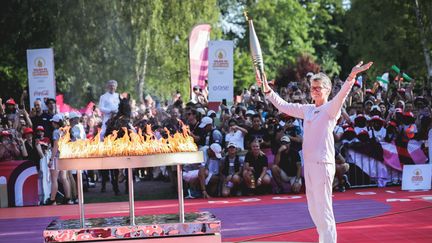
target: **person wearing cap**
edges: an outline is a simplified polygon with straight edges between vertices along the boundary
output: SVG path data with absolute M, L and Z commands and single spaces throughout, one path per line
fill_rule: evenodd
M 204 161 L 200 164 L 192 164 L 183 166 L 183 178 L 191 190 L 200 190 L 202 193 L 192 193 L 195 195 L 200 195 L 204 198 L 209 198 L 212 196 L 218 196 L 218 186 L 220 178 L 220 169 L 222 162 L 222 147 L 218 143 L 214 143 L 209 146 L 205 146 L 199 149 L 199 150 L 203 152 L 204 157 Z M 193 194 L 189 196 L 194 197 Z
M 212 118 L 205 116 L 207 117 L 203 117 L 199 125 L 199 130 L 200 128 L 199 135 L 200 139 L 197 143 L 200 147 L 204 146 L 208 146 L 214 143 L 217 143 L 222 146 L 223 142 L 223 135 L 220 130 L 214 127 Z
M 393 121 L 389 121 L 386 128 L 386 134 L 384 140 L 386 142 L 390 143 L 395 142 L 399 134 L 398 130 L 398 126 L 396 122 L 392 120 Z
M 19 125 L 19 118 L 18 107 L 14 99 L 10 98 L 5 103 L 5 110 L 0 110 L 1 111 L 0 114 L 4 113 L 5 116 L 8 122 L 10 130 L 11 129 L 17 129 Z M 1 102 L 0 105 L 1 106 L 2 106 Z
M 120 100 L 119 94 L 116 91 L 118 84 L 116 80 L 108 80 L 106 86 L 106 93 L 101 96 L 100 95 L 99 104 L 99 108 L 102 113 L 102 122 L 101 135 L 101 139 L 103 139 L 106 131 L 107 125 L 107 121 L 117 113 L 119 108 Z
M 371 129 L 369 131 L 369 137 L 377 142 L 383 142 L 386 134 L 386 130 L 384 127 L 384 120 L 380 117 L 377 115 L 376 115 L 372 117 L 370 121 L 371 125 Z
M 231 143 L 235 144 L 237 149 L 240 150 L 244 150 L 244 140 L 245 136 L 248 132 L 246 129 L 238 125 L 237 121 L 234 119 L 230 119 L 228 123 L 229 129 L 228 127 L 228 132 L 225 136 L 225 142 L 227 143 Z
M 381 109 L 378 105 L 374 105 L 371 107 L 370 114 L 371 117 L 376 116 L 382 117 Z
M 237 153 L 237 144 L 230 142 L 227 146 L 228 153 L 225 157 L 221 167 L 221 175 L 223 180 L 222 193 L 222 197 L 226 197 L 230 196 L 233 190 L 238 189 L 242 181 L 242 177 L 243 165 L 244 162 Z
M 265 187 L 270 185 L 271 181 L 271 177 L 267 174 L 268 164 L 268 159 L 264 152 L 261 151 L 260 145 L 263 143 L 257 139 L 252 141 L 250 145 L 251 150 L 246 154 L 244 162 L 243 179 L 245 182 L 246 186 L 250 189 L 249 193 L 254 193 L 255 189 L 259 189 L 263 190 Z
M 354 129 L 356 133 L 357 134 L 358 134 L 363 131 L 367 131 L 367 125 L 368 119 L 365 115 L 361 114 L 358 114 L 354 120 Z
M 369 119 L 370 113 L 371 110 L 373 105 L 374 105 L 374 102 L 371 100 L 366 100 L 364 103 L 364 108 L 363 106 L 364 114 L 365 115 L 367 119 Z
M 73 204 L 73 201 L 71 199 L 71 189 L 69 181 L 67 178 L 67 171 L 62 170 L 62 171 L 57 170 L 57 161 L 59 158 L 59 140 L 61 136 L 60 128 L 64 126 L 62 114 L 56 114 L 51 118 L 52 125 L 54 129 L 52 137 L 53 144 L 51 156 L 48 163 L 48 168 L 50 169 L 51 185 L 51 194 L 46 203 L 48 205 L 56 205 L 56 197 L 58 190 L 58 178 L 61 181 L 64 189 L 65 195 L 63 202 L 65 204 Z
M 44 122 L 49 123 L 49 126 L 45 126 L 43 123 L 43 125 L 45 129 L 45 133 L 47 137 L 52 138 L 53 134 L 54 128 L 52 125 L 51 119 L 52 119 L 55 114 L 57 114 L 57 109 L 56 100 L 51 98 L 49 98 L 45 100 L 45 103 L 48 109 L 48 110 L 44 112 L 42 116 L 44 121 Z
M 290 115 L 304 120 L 303 152 L 304 162 L 304 170 L 306 189 L 306 194 L 309 212 L 318 232 L 320 242 L 328 243 L 337 241 L 336 225 L 333 212 L 332 199 L 332 187 L 335 171 L 335 156 L 333 130 L 340 115 L 342 107 L 354 84 L 356 76 L 360 73 L 367 70 L 373 64 L 371 62 L 365 65 L 361 62 L 353 68 L 347 79 L 339 91 L 332 100 L 328 101 L 332 84 L 330 78 L 323 73 L 318 73 L 311 77 L 311 96 L 315 103 L 305 105 L 288 103 L 271 90 L 267 82 L 265 75 L 261 78 L 258 72 L 256 72 L 257 85 L 263 85 L 266 98 L 279 110 Z
M 40 161 L 44 156 L 41 146 L 39 142 L 39 139 L 35 139 L 33 135 L 33 129 L 28 127 L 23 129 L 24 145 L 25 150 L 26 148 L 27 156 L 26 155 L 25 158 L 35 163 L 37 168 L 37 171 L 40 171 Z
M 81 140 L 85 140 L 86 138 L 86 134 L 84 128 L 84 127 L 80 121 L 81 117 L 81 114 L 77 112 L 71 112 L 69 115 L 69 120 L 71 128 L 71 141 Z
M 277 184 L 276 192 L 279 193 L 283 192 L 283 183 L 289 183 L 291 187 L 291 191 L 294 193 L 299 193 L 302 185 L 301 172 L 302 165 L 301 164 L 301 160 L 298 152 L 290 148 L 290 140 L 289 136 L 285 135 L 280 140 L 281 144 L 277 152 L 274 160 L 274 164 L 271 169 L 273 178 Z
M 18 159 L 21 155 L 26 156 L 26 152 L 21 138 L 17 137 L 15 142 L 13 137 L 12 132 L 8 130 L 2 130 L 0 133 L 0 164 L 2 160 L 3 161 L 7 161 L 11 160 Z
M 190 131 L 190 135 L 194 138 L 194 142 L 198 144 L 198 143 L 201 138 L 199 135 L 200 135 L 200 130 L 199 126 L 200 122 L 199 121 L 201 116 L 197 109 L 191 109 L 187 111 L 186 110 L 185 117 L 186 123 L 189 127 Z
M 80 121 L 81 119 L 81 115 L 79 112 L 73 111 L 69 113 L 69 119 L 70 127 L 71 141 L 81 140 L 85 140 L 86 138 L 86 134 L 84 128 L 84 127 Z M 71 189 L 72 200 L 77 203 L 78 201 L 77 197 L 76 182 L 77 174 L 76 176 L 77 171 L 75 170 L 71 170 L 67 171 L 67 176 L 70 183 Z M 88 184 L 86 181 L 85 185 L 87 186 Z M 86 174 L 85 170 L 83 173 Z

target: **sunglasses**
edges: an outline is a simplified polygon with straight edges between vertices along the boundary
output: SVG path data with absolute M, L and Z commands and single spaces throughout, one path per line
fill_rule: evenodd
M 320 92 L 321 92 L 321 90 L 325 89 L 325 87 L 317 86 L 316 87 L 312 86 L 311 87 L 311 91 Z

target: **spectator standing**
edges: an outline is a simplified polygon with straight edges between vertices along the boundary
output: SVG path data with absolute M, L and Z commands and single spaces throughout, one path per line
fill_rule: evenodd
M 106 93 L 101 96 L 99 102 L 99 108 L 102 113 L 102 120 L 101 139 L 103 139 L 106 131 L 107 125 L 107 121 L 117 113 L 120 101 L 119 95 L 116 91 L 118 84 L 116 80 L 110 80 L 107 82 L 106 89 L 107 89 Z
M 60 114 L 55 114 L 51 120 L 54 129 L 52 138 L 53 142 L 52 154 L 48 164 L 49 169 L 50 167 L 51 183 L 51 195 L 46 204 L 51 205 L 56 205 L 56 197 L 58 190 L 58 179 L 60 179 L 62 183 L 65 195 L 63 202 L 65 204 L 73 204 L 73 201 L 71 199 L 71 189 L 69 181 L 67 178 L 67 172 L 63 170 L 59 171 L 57 168 L 57 162 L 59 158 L 59 141 L 61 134 L 60 128 L 63 127 L 64 123 L 63 118 Z

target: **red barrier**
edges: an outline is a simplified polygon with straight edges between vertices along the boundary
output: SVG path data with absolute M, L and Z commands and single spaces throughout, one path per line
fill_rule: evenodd
M 35 163 L 31 161 L 23 160 L 19 161 L 16 160 L 12 161 L 4 161 L 0 162 L 0 177 L 5 177 L 7 182 L 7 193 L 8 197 L 9 207 L 20 206 L 30 206 L 39 204 L 38 191 L 38 174 Z

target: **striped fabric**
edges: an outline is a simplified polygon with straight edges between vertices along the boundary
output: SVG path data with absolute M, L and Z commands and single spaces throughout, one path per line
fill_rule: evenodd
M 199 85 L 202 89 L 208 76 L 208 42 L 210 38 L 211 25 L 207 24 L 201 24 L 195 26 L 192 30 L 189 37 L 189 52 L 190 70 L 191 92 L 194 86 Z

